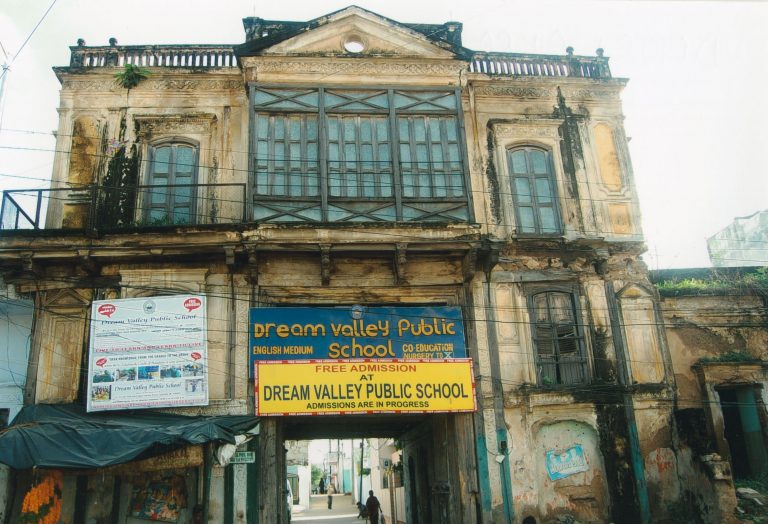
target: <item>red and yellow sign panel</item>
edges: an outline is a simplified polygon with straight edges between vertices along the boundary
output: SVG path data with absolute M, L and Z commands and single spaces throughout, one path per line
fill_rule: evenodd
M 471 359 L 451 359 L 441 361 L 423 360 L 329 361 L 260 361 L 255 363 L 256 415 L 263 416 L 313 414 L 392 413 L 461 412 L 475 411 L 475 390 Z

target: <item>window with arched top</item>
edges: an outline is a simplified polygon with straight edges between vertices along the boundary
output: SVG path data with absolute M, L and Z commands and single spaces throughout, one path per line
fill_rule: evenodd
M 587 361 L 582 327 L 578 320 L 577 302 L 574 293 L 559 291 L 542 291 L 530 296 L 531 321 L 536 353 L 536 361 L 538 380 L 541 385 L 558 385 L 579 384 L 587 382 Z
M 151 225 L 180 224 L 195 224 L 195 200 L 198 165 L 198 148 L 188 143 L 167 142 L 150 147 L 149 168 L 143 206 L 145 213 L 145 220 Z
M 537 147 L 525 146 L 508 150 L 508 163 L 510 174 L 510 182 L 518 234 L 525 235 L 556 235 L 561 233 L 562 229 L 557 203 L 556 188 L 552 166 L 551 156 L 548 151 Z

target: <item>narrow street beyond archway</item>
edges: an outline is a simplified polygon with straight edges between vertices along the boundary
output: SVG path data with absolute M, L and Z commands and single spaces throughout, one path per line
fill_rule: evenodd
M 328 524 L 338 524 L 367 523 L 367 519 L 357 519 L 358 511 L 351 494 L 336 494 L 331 496 L 333 497 L 332 509 L 328 509 L 327 504 L 327 495 L 312 495 L 310 498 L 310 505 L 308 508 L 298 505 L 293 505 L 292 518 L 292 522 L 301 522 L 305 524 L 317 523 Z

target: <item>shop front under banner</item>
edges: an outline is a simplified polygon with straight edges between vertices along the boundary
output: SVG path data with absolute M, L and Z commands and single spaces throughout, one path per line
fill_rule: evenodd
M 250 313 L 250 346 L 251 362 L 266 360 L 364 359 L 436 359 L 465 358 L 466 354 L 461 308 L 455 306 L 433 307 L 353 307 L 325 307 L 251 308 Z
M 336 361 L 328 360 L 307 362 L 287 361 L 261 361 L 255 363 L 255 384 L 256 414 L 260 416 L 343 414 L 364 413 L 384 413 L 470 412 L 475 410 L 475 393 L 471 359 L 450 359 L 442 361 L 429 361 L 393 359 L 370 361 Z
M 91 313 L 87 411 L 208 405 L 207 355 L 207 315 L 205 295 L 178 295 L 104 301 L 94 301 Z

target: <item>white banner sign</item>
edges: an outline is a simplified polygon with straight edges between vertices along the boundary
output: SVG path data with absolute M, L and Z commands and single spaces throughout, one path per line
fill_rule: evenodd
M 207 317 L 205 295 L 178 295 L 93 302 L 91 317 L 87 411 L 93 411 L 203 405 L 208 405 L 207 354 Z

